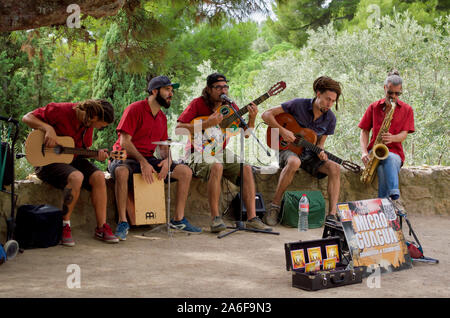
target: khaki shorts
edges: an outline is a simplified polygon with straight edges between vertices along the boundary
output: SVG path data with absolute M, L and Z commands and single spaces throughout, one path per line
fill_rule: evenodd
M 214 157 L 209 157 L 206 162 L 199 152 L 193 153 L 188 157 L 187 164 L 192 170 L 195 177 L 202 178 L 204 182 L 207 182 L 210 176 L 212 164 L 216 162 L 223 164 L 223 174 L 222 176 L 236 185 L 240 185 L 240 168 L 239 157 L 232 152 L 225 149 L 226 154 L 219 153 Z

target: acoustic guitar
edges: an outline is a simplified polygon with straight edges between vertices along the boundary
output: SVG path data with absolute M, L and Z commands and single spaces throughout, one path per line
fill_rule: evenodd
M 311 129 L 301 127 L 292 115 L 287 113 L 282 113 L 274 117 L 278 123 L 283 127 L 293 132 L 296 138 L 294 142 L 290 143 L 285 141 L 280 134 L 278 140 L 272 140 L 277 137 L 272 138 L 272 127 L 269 126 L 267 130 L 266 137 L 267 145 L 271 148 L 277 150 L 276 146 L 280 150 L 290 150 L 298 155 L 302 153 L 305 148 L 310 150 L 317 154 L 324 150 L 316 146 L 317 138 L 317 134 Z M 345 168 L 355 173 L 359 173 L 361 170 L 360 166 L 352 162 L 340 158 L 334 155 L 329 152 L 325 151 L 329 159 L 341 165 Z
M 86 157 L 97 157 L 99 150 L 90 150 L 82 148 L 74 148 L 74 141 L 72 137 L 66 136 L 58 136 L 56 139 L 58 145 L 55 147 L 46 147 L 44 142 L 45 138 L 45 133 L 40 130 L 33 130 L 28 136 L 25 143 L 25 152 L 27 161 L 34 167 L 39 167 L 54 163 L 65 163 L 69 164 L 73 161 L 74 155 L 80 155 Z M 125 150 L 121 150 L 119 151 L 113 151 L 109 152 L 109 157 L 113 159 L 124 160 L 128 157 Z
M 206 129 L 202 131 L 201 149 L 196 149 L 199 151 L 208 151 L 214 156 L 215 152 L 223 148 L 223 144 L 231 137 L 239 134 L 240 119 L 236 113 L 238 113 L 241 117 L 249 111 L 248 107 L 252 105 L 250 103 L 235 112 L 235 109 L 231 105 L 225 104 L 218 108 L 215 112 L 222 114 L 223 118 L 222 122 L 218 125 Z M 253 101 L 254 104 L 259 105 L 270 97 L 278 94 L 286 88 L 286 84 L 284 81 L 280 81 L 273 86 L 264 94 Z M 207 120 L 210 116 L 200 116 L 192 120 L 191 124 L 201 124 L 201 121 Z M 195 146 L 201 143 L 194 142 L 193 138 L 191 135 L 191 141 L 194 145 L 195 148 L 200 148 Z

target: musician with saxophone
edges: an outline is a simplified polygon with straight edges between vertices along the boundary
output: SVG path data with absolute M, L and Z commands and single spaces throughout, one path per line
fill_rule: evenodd
M 402 79 L 399 75 L 398 71 L 394 70 L 388 74 L 384 84 L 385 98 L 372 103 L 367 109 L 360 122 L 358 127 L 362 129 L 360 135 L 360 145 L 362 154 L 361 158 L 366 167 L 362 174 L 361 181 L 364 183 L 371 183 L 376 173 L 378 176 L 378 197 L 383 198 L 390 198 L 397 201 L 400 197 L 398 173 L 405 160 L 402 144 L 408 134 L 414 132 L 414 116 L 412 107 L 399 99 L 399 97 L 402 93 Z M 370 130 L 372 130 L 372 134 L 369 143 Z

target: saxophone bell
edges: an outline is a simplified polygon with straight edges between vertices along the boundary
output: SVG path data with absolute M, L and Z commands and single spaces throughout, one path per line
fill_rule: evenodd
M 378 159 L 379 160 L 385 160 L 388 156 L 389 152 L 388 147 L 384 144 L 380 143 L 375 145 L 374 146 L 372 150 L 374 154 L 374 157 Z

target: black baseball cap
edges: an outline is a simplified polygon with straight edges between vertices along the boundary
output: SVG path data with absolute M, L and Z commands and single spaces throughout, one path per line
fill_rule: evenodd
M 166 76 L 158 76 L 151 79 L 148 85 L 147 91 L 151 94 L 151 92 L 153 89 L 157 89 L 162 87 L 171 86 L 175 89 L 179 88 L 180 84 L 178 83 L 171 83 L 170 79 Z
M 223 81 L 228 82 L 226 78 L 223 74 L 219 73 L 212 73 L 214 74 L 210 74 L 207 78 L 207 86 L 210 87 L 215 83 L 221 81 Z

